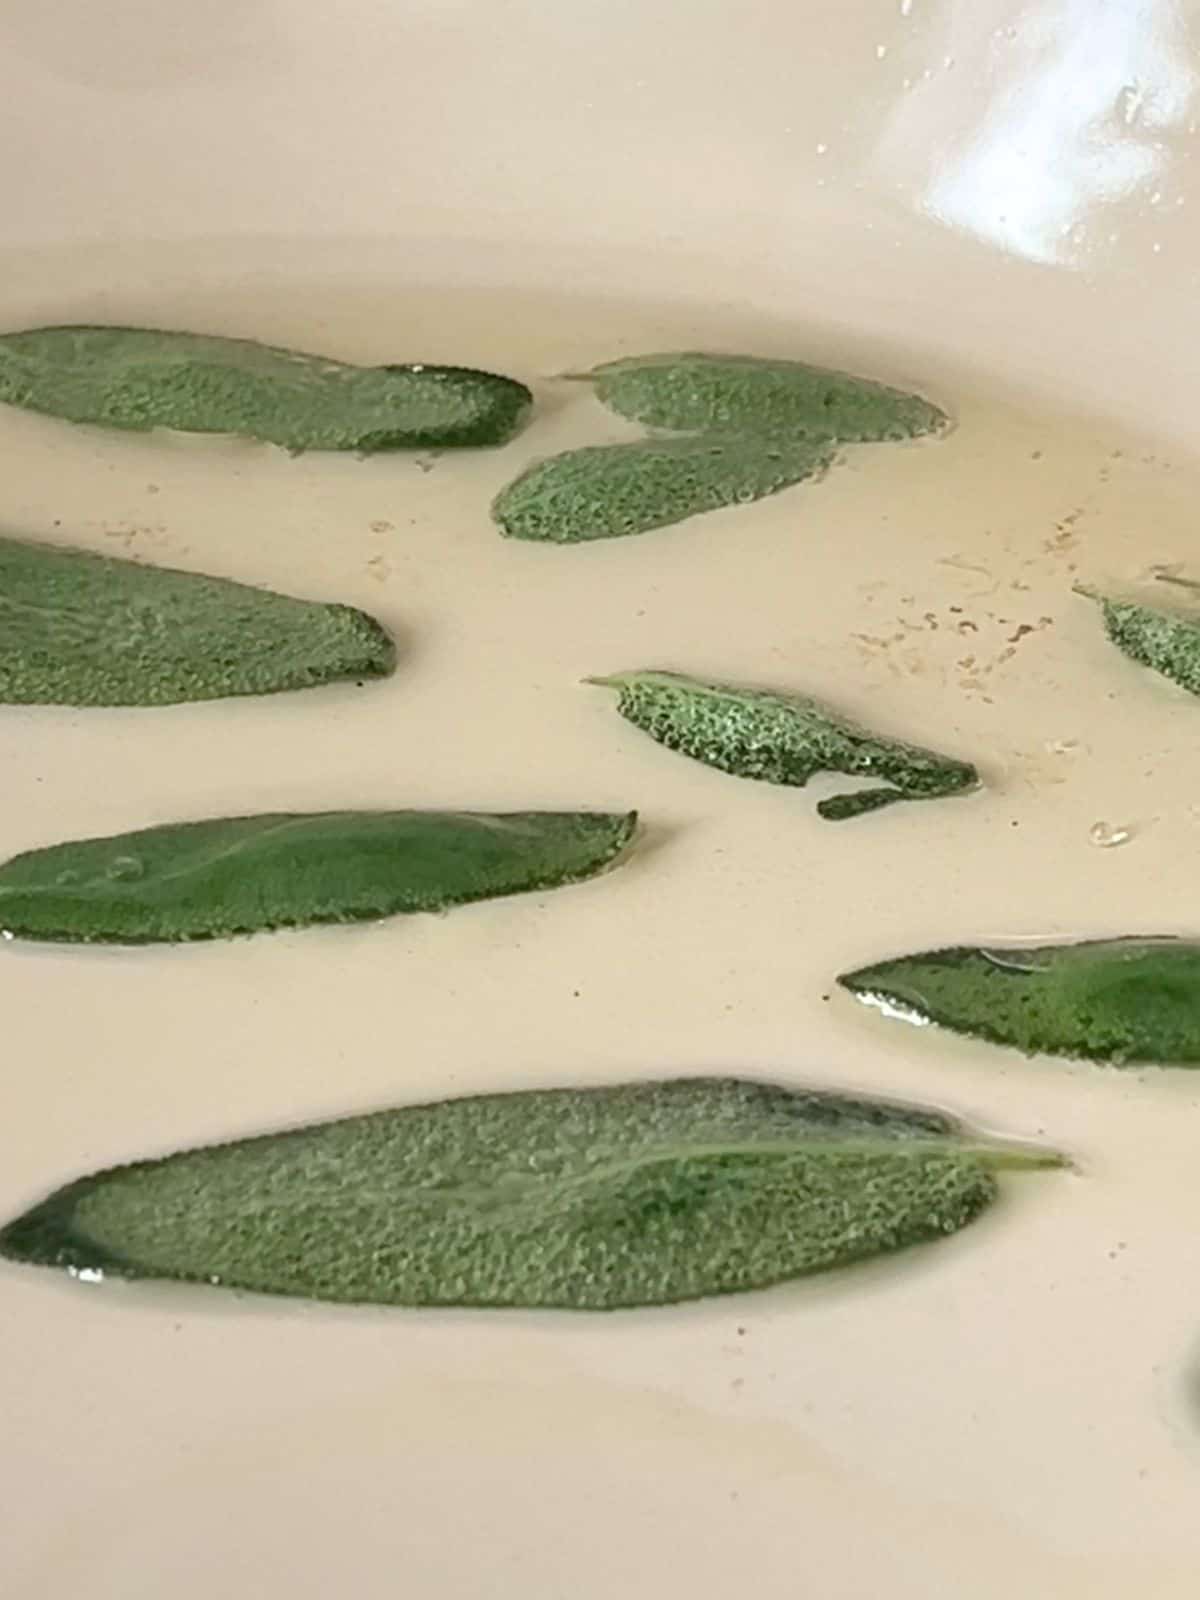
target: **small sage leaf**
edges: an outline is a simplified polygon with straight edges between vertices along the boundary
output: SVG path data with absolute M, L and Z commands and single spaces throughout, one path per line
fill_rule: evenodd
M 1200 1066 L 1200 945 L 1173 938 L 1122 938 L 1108 940 L 1006 948 L 958 947 L 899 957 L 846 973 L 837 980 L 860 999 L 899 1019 L 934 1024 L 1030 1054 L 1043 1053 L 1117 1064 L 1145 1063 Z
M 937 798 L 977 788 L 979 778 L 973 765 L 911 745 L 877 736 L 837 717 L 805 697 L 690 678 L 677 673 L 644 670 L 586 680 L 617 689 L 619 713 L 663 745 L 735 776 L 802 788 L 819 771 L 881 780 L 890 787 L 856 791 L 819 802 L 817 812 L 827 820 L 845 820 L 899 801 Z
M 434 911 L 490 897 L 561 886 L 591 877 L 617 858 L 633 837 L 637 814 L 552 813 L 352 812 L 273 814 L 169 825 L 25 852 L 0 865 L 0 929 L 11 936 L 60 941 L 131 943 L 208 939 L 286 927 L 377 919 L 404 912 Z
M 339 680 L 383 677 L 395 670 L 395 648 L 384 628 L 367 614 L 343 605 L 310 603 L 228 581 L 65 549 L 0 538 L 0 702 L 81 706 L 158 705 L 301 688 Z
M 67 1185 L 0 1231 L 0 1252 L 16 1260 L 67 1268 L 78 1275 L 173 1279 L 334 1301 L 411 1305 L 551 1307 L 600 1310 L 663 1304 L 760 1287 L 941 1238 L 965 1226 L 994 1200 L 997 1170 L 1062 1164 L 1051 1151 L 982 1141 L 940 1113 L 732 1079 L 681 1079 L 604 1088 L 539 1090 L 450 1100 L 358 1116 L 109 1169 Z
M 577 449 L 536 463 L 500 492 L 493 503 L 492 516 L 506 536 L 526 540 L 572 543 L 637 534 L 681 521 L 693 515 L 763 498 L 818 474 L 831 459 L 828 445 L 805 442 L 725 437 L 701 439 L 665 439 Z
M 1110 597 L 1080 586 L 1077 591 L 1100 604 L 1106 635 L 1122 652 L 1133 660 L 1161 674 L 1193 694 L 1200 694 L 1200 616 L 1189 616 L 1127 600 Z
M 799 362 L 746 356 L 681 353 L 628 358 L 601 365 L 590 374 L 598 398 L 615 412 L 649 426 L 695 432 L 837 440 L 842 442 L 898 440 L 939 432 L 947 426 L 946 413 L 922 398 L 867 380 Z
M 415 364 L 362 367 L 244 340 L 138 328 L 67 326 L 34 329 L 0 336 L 0 401 L 76 422 L 143 431 L 154 428 L 235 435 L 270 442 L 291 450 L 349 450 L 364 453 L 386 450 L 497 445 L 518 430 L 532 401 L 528 389 L 509 378 L 465 368 Z

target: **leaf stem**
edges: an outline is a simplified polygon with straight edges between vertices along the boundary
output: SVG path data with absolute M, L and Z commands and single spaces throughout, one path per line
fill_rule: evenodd
M 974 1145 L 968 1147 L 971 1152 L 993 1171 L 1053 1170 L 1071 1168 L 1073 1164 L 1068 1156 L 1059 1151 L 1030 1144 L 1014 1142 Z

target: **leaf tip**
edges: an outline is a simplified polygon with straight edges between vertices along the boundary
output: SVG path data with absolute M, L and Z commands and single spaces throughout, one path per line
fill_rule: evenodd
M 835 980 L 838 986 L 860 998 L 880 988 L 887 980 L 888 963 L 867 965 L 838 974 Z
M 817 803 L 816 811 L 823 820 L 837 821 L 848 820 L 891 805 L 908 798 L 897 789 L 879 788 L 857 791 L 831 797 Z
M 853 995 L 857 1001 L 877 1011 L 887 1019 L 906 1022 L 915 1027 L 928 1027 L 933 1019 L 925 1012 L 923 999 L 902 979 L 897 983 L 897 963 L 887 961 L 851 970 L 836 977 L 837 985 Z
M 358 638 L 357 660 L 350 663 L 352 675 L 381 678 L 393 675 L 397 667 L 398 651 L 394 637 L 380 621 L 368 612 L 348 606 L 348 620 L 357 632 Z
M 68 1224 L 69 1204 L 64 1204 L 65 1196 L 60 1193 L 53 1195 L 22 1213 L 0 1228 L 0 1257 L 17 1262 L 40 1265 L 75 1266 L 90 1264 L 78 1260 L 77 1243 Z

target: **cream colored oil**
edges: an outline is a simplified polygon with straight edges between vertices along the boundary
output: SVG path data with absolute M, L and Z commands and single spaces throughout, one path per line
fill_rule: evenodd
M 944 442 L 856 449 L 824 482 L 632 540 L 558 549 L 502 541 L 487 519 L 491 496 L 533 457 L 634 433 L 559 374 L 626 353 L 692 347 L 839 358 L 830 337 L 739 312 L 404 286 L 403 278 L 263 269 L 249 250 L 220 271 L 193 272 L 181 251 L 97 282 L 84 256 L 48 257 L 9 279 L 4 323 L 96 318 L 236 333 L 363 360 L 437 359 L 496 367 L 532 383 L 539 406 L 529 429 L 504 451 L 431 457 L 295 458 L 248 444 L 104 434 L 10 411 L 0 416 L 3 529 L 369 608 L 397 634 L 401 666 L 390 683 L 157 711 L 0 711 L 0 840 L 5 851 L 175 819 L 288 807 L 639 807 L 646 838 L 628 866 L 586 886 L 367 928 L 293 933 L 186 950 L 0 949 L 8 1133 L 0 1189 L 5 1215 L 75 1173 L 151 1152 L 369 1107 L 485 1090 L 705 1071 L 761 1075 L 933 1102 L 1072 1154 L 1072 1172 L 1025 1176 L 990 1217 L 941 1246 L 825 1281 L 662 1312 L 591 1317 L 362 1311 L 0 1271 L 6 1596 L 11 1600 L 390 1597 L 610 1600 L 614 1594 L 920 1600 L 931 1594 L 1100 1600 L 1193 1595 L 1200 1551 L 1194 1369 L 1200 1350 L 1200 1076 L 1034 1061 L 870 1017 L 832 987 L 836 972 L 890 952 L 960 939 L 1200 930 L 1200 705 L 1117 656 L 1073 582 L 1135 584 L 1160 564 L 1200 578 L 1199 470 L 1145 442 L 879 350 L 843 358 L 943 401 L 959 423 Z M 625 724 L 585 676 L 646 665 L 808 691 L 880 729 L 978 760 L 984 792 L 831 826 L 814 815 L 816 794 L 740 783 L 663 751 Z

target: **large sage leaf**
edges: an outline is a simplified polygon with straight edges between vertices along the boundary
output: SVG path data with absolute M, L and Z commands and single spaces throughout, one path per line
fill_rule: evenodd
M 1100 604 L 1106 635 L 1128 657 L 1170 679 L 1193 694 L 1200 694 L 1200 617 L 1153 607 L 1133 601 L 1110 597 L 1081 586 L 1077 591 Z M 1186 589 L 1196 586 L 1177 580 L 1167 579 Z
M 761 499 L 817 474 L 829 462 L 829 448 L 823 444 L 744 438 L 656 440 L 581 448 L 535 463 L 498 494 L 493 503 L 492 516 L 506 536 L 527 540 L 572 543 L 630 535 L 673 524 L 692 515 Z
M 872 381 L 794 361 L 745 356 L 681 353 L 628 358 L 601 365 L 590 374 L 598 399 L 621 415 L 654 427 L 696 432 L 854 441 L 898 440 L 941 431 L 949 420 L 939 408 L 924 399 Z
M 847 973 L 837 980 L 861 999 L 900 1019 L 935 1024 L 1032 1054 L 1041 1052 L 1116 1064 L 1141 1063 L 1200 1066 L 1200 945 L 1179 939 L 1140 937 L 1010 948 L 958 947 L 899 957 Z
M 28 851 L 0 865 L 0 929 L 9 936 L 68 941 L 130 943 L 218 938 L 290 926 L 378 919 L 402 912 L 433 911 L 490 897 L 569 884 L 593 876 L 617 857 L 634 835 L 637 814 L 519 812 L 506 815 L 464 813 L 347 811 L 309 814 L 272 814 L 170 825 Z
M 94 1275 L 179 1279 L 333 1301 L 602 1309 L 660 1304 L 763 1286 L 943 1237 L 966 1225 L 992 1201 L 1000 1168 L 1059 1164 L 1052 1153 L 980 1141 L 941 1113 L 735 1080 L 687 1079 L 595 1089 L 542 1090 L 451 1100 L 360 1116 L 105 1170 L 62 1188 L 0 1232 L 0 1251 L 12 1258 Z
M 620 714 L 662 744 L 733 775 L 801 788 L 818 772 L 836 772 L 881 780 L 888 785 L 836 796 L 818 803 L 818 814 L 829 820 L 842 820 L 904 800 L 932 799 L 969 790 L 979 785 L 974 766 L 922 748 L 873 735 L 800 696 L 694 679 L 676 673 L 645 670 L 588 679 L 592 683 L 617 689 Z
M 274 443 L 293 451 L 310 449 L 368 451 L 497 445 L 520 427 L 532 399 L 527 388 L 509 378 L 464 368 L 417 364 L 362 367 L 244 340 L 138 328 L 68 326 L 33 329 L 0 336 L 0 401 L 73 421 L 136 430 L 156 428 L 238 435 Z
M 382 626 L 363 612 L 342 605 L 309 603 L 228 581 L 60 548 L 0 538 L 0 702 L 86 706 L 157 705 L 308 687 L 340 679 L 384 677 L 394 669 L 396 650 Z

